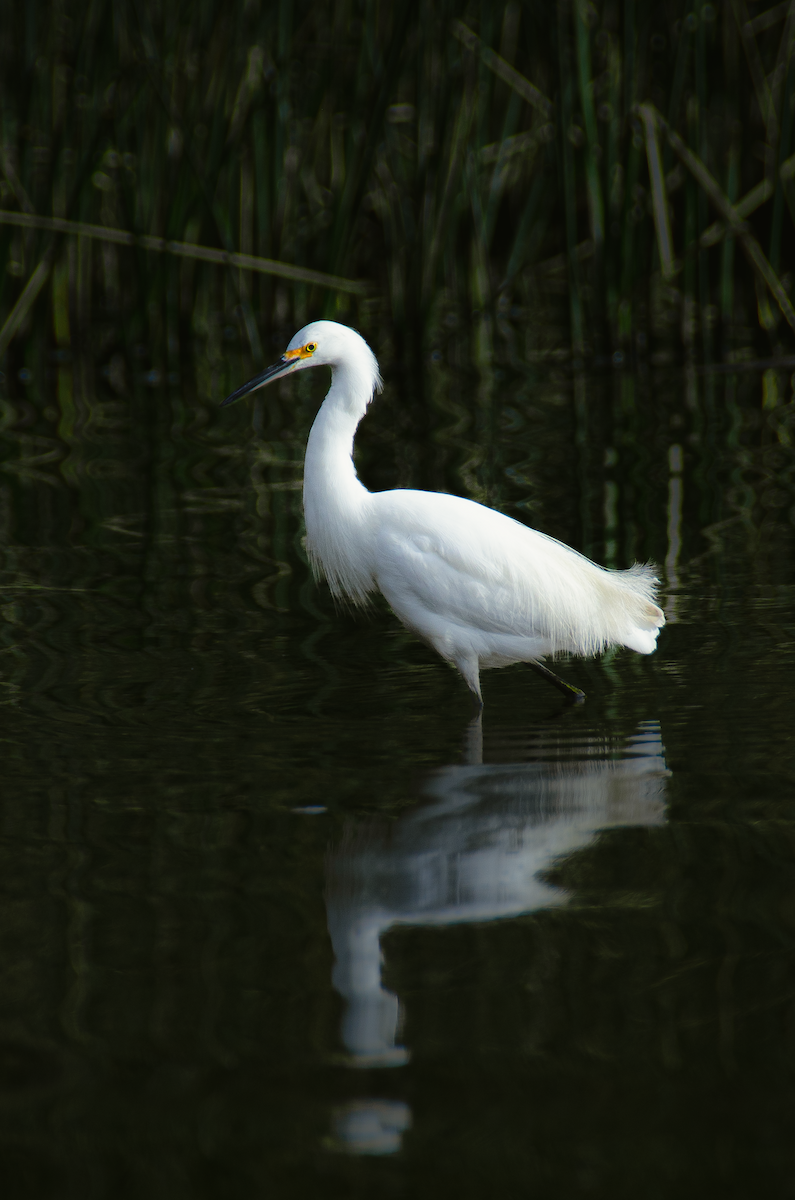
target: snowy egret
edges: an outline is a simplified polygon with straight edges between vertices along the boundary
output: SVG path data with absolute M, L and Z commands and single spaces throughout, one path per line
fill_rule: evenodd
M 382 385 L 377 360 L 364 339 L 350 327 L 322 319 L 306 326 L 294 336 L 281 359 L 227 397 L 226 406 L 271 382 L 310 367 L 330 366 L 332 384 L 314 422 L 306 447 L 303 494 L 309 558 L 317 575 L 325 577 L 334 596 L 362 606 L 379 589 L 401 622 L 457 667 L 481 707 L 480 670 L 525 662 L 559 688 L 571 702 L 581 702 L 585 695 L 541 664 L 540 659 L 563 651 L 589 657 L 621 644 L 643 654 L 652 653 L 665 616 L 654 602 L 657 581 L 650 567 L 638 564 L 623 572 L 604 569 L 564 544 L 479 503 L 449 494 L 400 489 L 371 494 L 359 481 L 352 460 L 354 435 L 374 394 Z

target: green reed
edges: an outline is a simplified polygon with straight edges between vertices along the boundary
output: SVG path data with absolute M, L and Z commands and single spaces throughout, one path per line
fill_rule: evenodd
M 410 359 L 444 346 L 452 317 L 472 323 L 476 359 L 484 369 L 506 353 L 504 314 L 516 309 L 548 326 L 547 348 L 573 347 L 575 359 L 680 353 L 712 358 L 716 344 L 738 353 L 737 328 L 757 328 L 755 354 L 775 352 L 790 338 L 782 298 L 789 290 L 795 202 L 791 156 L 795 28 L 792 6 L 702 5 L 683 0 L 655 10 L 634 1 L 485 4 L 330 0 L 232 6 L 213 0 L 163 7 L 147 0 L 14 4 L 3 0 L 1 57 L 2 153 L 0 244 L 0 347 L 13 374 L 22 367 L 33 312 L 50 309 L 53 345 L 66 352 L 89 344 L 101 359 L 143 343 L 153 370 L 172 373 L 196 338 L 215 356 L 220 332 L 231 328 L 257 364 L 298 324 L 318 312 L 352 321 Z M 764 181 L 771 194 L 751 219 L 751 233 L 780 287 L 734 252 L 732 235 L 702 244 L 706 228 L 719 215 L 702 178 L 678 160 L 664 132 L 672 129 L 733 202 Z M 548 283 L 562 252 L 568 273 L 568 312 Z M 201 249 L 265 260 L 255 266 L 201 261 Z M 639 104 L 665 115 L 657 150 Z M 48 218 L 100 227 L 91 232 L 42 229 Z M 102 227 L 135 236 L 134 246 L 103 240 Z M 164 241 L 157 255 L 145 245 L 147 237 Z M 187 245 L 176 263 L 167 243 Z M 661 152 L 663 171 L 649 173 Z

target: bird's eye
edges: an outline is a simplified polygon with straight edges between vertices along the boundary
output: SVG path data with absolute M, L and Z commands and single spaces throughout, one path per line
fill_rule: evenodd
M 305 346 L 305 350 L 310 353 L 313 353 L 317 347 L 315 343 L 309 343 Z

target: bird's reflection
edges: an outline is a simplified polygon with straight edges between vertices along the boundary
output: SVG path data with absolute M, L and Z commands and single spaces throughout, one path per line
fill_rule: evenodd
M 381 935 L 395 925 L 439 925 L 510 917 L 566 902 L 566 893 L 544 881 L 543 874 L 556 859 L 584 846 L 600 829 L 622 825 L 654 824 L 663 821 L 666 772 L 659 727 L 649 722 L 620 744 L 584 737 L 577 741 L 548 731 L 524 746 L 524 758 L 535 752 L 537 761 L 448 766 L 429 775 L 421 791 L 426 800 L 388 826 L 351 824 L 328 859 L 326 902 L 335 960 L 333 983 L 346 1002 L 341 1035 L 351 1066 L 398 1066 L 408 1061 L 408 1051 L 399 1044 L 400 1008 L 398 997 L 381 986 Z M 470 753 L 477 757 L 477 729 L 470 731 Z
M 363 1099 L 350 1101 L 335 1108 L 332 1113 L 332 1131 L 327 1143 L 330 1149 L 357 1155 L 383 1156 L 393 1154 L 401 1148 L 402 1135 L 411 1125 L 411 1115 L 408 1105 L 399 1100 Z
M 548 727 L 513 744 L 495 739 L 489 748 L 494 756 L 519 758 L 524 761 L 483 764 L 481 723 L 474 721 L 468 731 L 467 764 L 439 769 L 427 777 L 421 790 L 425 801 L 389 825 L 350 823 L 327 862 L 327 914 L 335 957 L 333 984 L 346 1001 L 341 1034 L 348 1066 L 381 1068 L 406 1064 L 410 1052 L 400 1044 L 400 999 L 381 985 L 381 934 L 395 925 L 439 925 L 510 917 L 566 902 L 567 892 L 544 881 L 543 874 L 555 860 L 586 845 L 602 828 L 662 823 L 667 772 L 659 727 L 655 722 L 643 723 L 635 734 L 619 742 Z M 356 1155 L 391 1154 L 400 1149 L 403 1131 L 410 1126 L 411 1113 L 401 1101 L 364 1097 L 334 1110 L 330 1147 Z

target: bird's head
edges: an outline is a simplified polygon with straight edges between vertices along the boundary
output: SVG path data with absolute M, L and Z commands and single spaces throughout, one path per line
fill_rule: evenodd
M 320 320 L 308 324 L 294 336 L 279 361 L 266 369 L 231 394 L 222 402 L 222 406 L 227 406 L 271 382 L 310 367 L 326 365 L 335 368 L 351 369 L 370 377 L 370 395 L 375 387 L 382 387 L 376 359 L 366 342 L 353 328 L 332 321 Z

